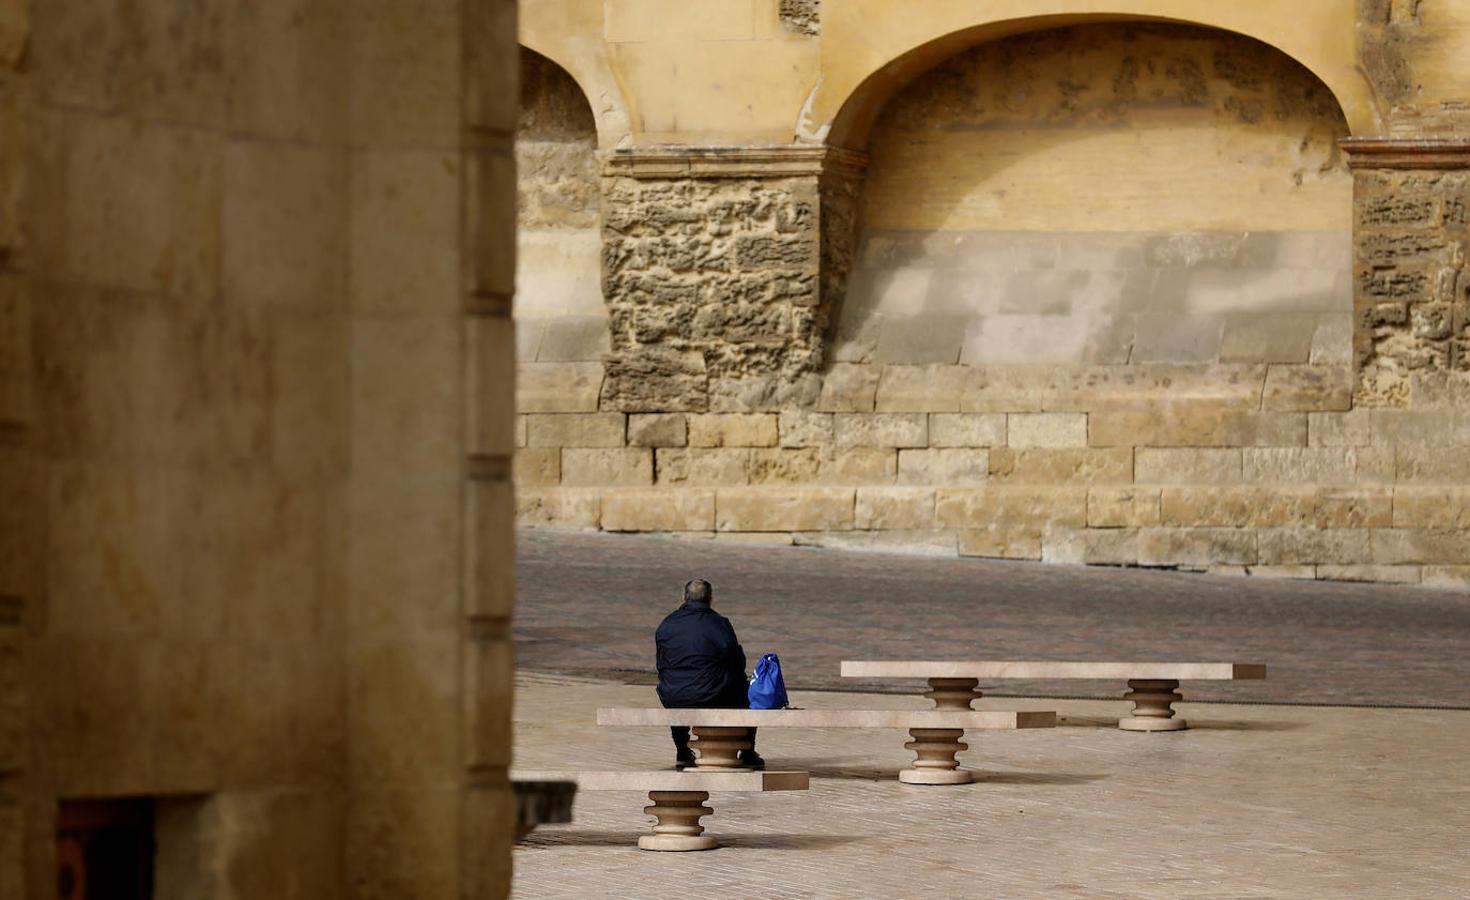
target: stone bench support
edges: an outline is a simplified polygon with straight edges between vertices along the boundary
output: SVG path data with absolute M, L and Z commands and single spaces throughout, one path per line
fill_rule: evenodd
M 926 678 L 930 689 L 923 694 L 935 703 L 936 710 L 965 710 L 983 696 L 977 685 L 981 679 L 1088 679 L 1125 680 L 1130 690 L 1123 696 L 1134 703 L 1133 713 L 1118 720 L 1120 729 L 1144 733 L 1187 730 L 1186 720 L 1176 717 L 1172 704 L 1183 699 L 1178 690 L 1180 680 L 1226 680 L 1265 679 L 1265 665 L 1238 663 L 1163 663 L 1027 661 L 888 661 L 842 661 L 842 677 Z
M 640 849 L 652 851 L 681 852 L 715 849 L 720 843 L 705 831 L 700 819 L 713 815 L 714 809 L 706 804 L 712 791 L 746 792 L 807 791 L 810 777 L 803 771 L 686 771 L 680 772 L 663 771 L 639 772 L 515 771 L 512 776 L 518 780 L 575 782 L 580 791 L 645 791 L 651 803 L 642 810 L 656 820 L 651 834 L 641 836 L 637 843 Z
M 701 710 L 604 708 L 598 711 L 597 724 L 617 726 L 689 726 L 695 739 L 690 745 L 697 755 L 694 771 L 750 771 L 739 769 L 739 752 L 752 746 L 745 728 L 905 728 L 912 739 L 903 746 L 916 754 L 914 763 L 899 773 L 899 781 L 909 784 L 965 784 L 976 780 L 973 771 L 960 768 L 955 755 L 969 747 L 961 740 L 966 730 L 1054 727 L 1056 718 L 1054 711 L 891 710 L 788 709 L 782 710 Z

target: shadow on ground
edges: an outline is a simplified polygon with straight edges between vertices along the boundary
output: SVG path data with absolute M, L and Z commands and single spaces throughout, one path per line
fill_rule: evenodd
M 834 848 L 862 840 L 862 837 L 824 834 L 762 834 L 723 833 L 709 829 L 705 832 L 715 837 L 723 848 L 773 850 L 818 850 Z M 547 849 L 566 846 L 595 847 L 624 847 L 637 850 L 637 839 L 649 832 L 624 831 L 578 830 L 558 831 L 536 831 L 519 842 L 516 847 L 530 849 Z

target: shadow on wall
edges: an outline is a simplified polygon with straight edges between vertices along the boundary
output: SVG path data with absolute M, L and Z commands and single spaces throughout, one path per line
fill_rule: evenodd
M 832 359 L 840 362 L 957 363 L 1348 362 L 1350 333 L 1351 179 L 1336 150 L 1347 124 L 1332 95 L 1311 73 L 1275 49 L 1240 35 L 1179 25 L 1105 24 L 1058 29 L 1007 38 L 966 51 L 920 77 L 894 98 L 875 127 L 863 204 L 861 248 L 838 321 Z

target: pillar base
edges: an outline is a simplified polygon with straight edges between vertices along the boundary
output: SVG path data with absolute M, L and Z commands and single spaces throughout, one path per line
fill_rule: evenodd
M 975 780 L 974 772 L 960 768 L 955 755 L 969 746 L 961 740 L 964 734 L 963 729 L 934 729 L 912 728 L 908 730 L 912 739 L 903 746 L 915 753 L 917 758 L 910 768 L 900 771 L 898 777 L 902 783 L 913 784 L 942 785 L 965 784 Z
M 1119 729 L 1138 732 L 1164 732 L 1185 730 L 1189 727 L 1184 719 L 1176 718 L 1172 704 L 1181 700 L 1181 696 L 1176 690 L 1179 684 L 1178 680 L 1156 680 L 1132 679 L 1128 681 L 1130 691 L 1124 694 L 1124 698 L 1132 701 L 1135 707 L 1131 715 L 1120 719 L 1118 725 Z
M 713 814 L 713 809 L 702 804 L 710 797 L 707 791 L 650 791 L 651 805 L 644 808 L 644 812 L 655 817 L 654 834 L 641 836 L 637 842 L 641 850 L 668 852 L 684 852 L 714 849 L 720 845 L 715 838 L 706 834 L 698 819 Z

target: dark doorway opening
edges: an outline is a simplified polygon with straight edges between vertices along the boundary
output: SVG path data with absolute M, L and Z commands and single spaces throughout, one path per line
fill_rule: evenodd
M 151 798 L 65 800 L 60 805 L 57 830 L 58 848 L 58 895 L 61 900 L 149 900 L 152 895 L 153 856 L 153 803 Z

